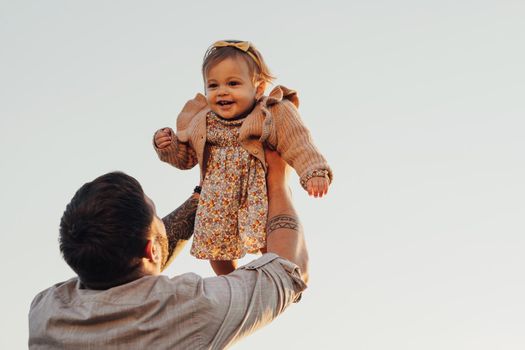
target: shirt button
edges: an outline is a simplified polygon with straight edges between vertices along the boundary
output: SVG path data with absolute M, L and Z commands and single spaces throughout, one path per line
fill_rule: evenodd
M 254 155 L 258 154 L 258 150 L 254 149 L 256 150 L 253 150 L 253 154 L 256 154 Z

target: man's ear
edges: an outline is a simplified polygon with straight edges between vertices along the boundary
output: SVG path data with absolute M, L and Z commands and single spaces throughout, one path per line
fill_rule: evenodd
M 160 249 L 156 246 L 158 245 L 153 242 L 153 240 L 148 240 L 145 250 L 145 256 L 143 256 L 149 260 L 156 262 L 160 262 Z
M 256 98 L 257 100 L 262 97 L 265 91 L 266 87 L 266 82 L 267 81 L 261 80 L 256 83 Z

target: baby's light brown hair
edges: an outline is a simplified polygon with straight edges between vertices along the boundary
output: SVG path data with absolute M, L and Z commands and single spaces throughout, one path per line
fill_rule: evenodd
M 254 83 L 258 81 L 263 81 L 270 84 L 275 78 L 271 73 L 263 58 L 262 54 L 250 43 L 237 40 L 226 40 L 224 41 L 215 43 L 208 48 L 204 56 L 202 67 L 203 80 L 206 80 L 206 76 L 209 70 L 217 64 L 228 58 L 236 59 L 240 59 L 247 63 L 251 75 Z M 246 52 L 241 49 L 234 46 L 217 46 L 218 43 L 236 44 L 243 43 L 250 45 Z

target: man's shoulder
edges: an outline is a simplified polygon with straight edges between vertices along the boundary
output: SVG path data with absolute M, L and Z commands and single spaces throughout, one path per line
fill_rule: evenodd
M 95 349 L 130 341 L 138 348 L 147 348 L 138 344 L 176 344 L 183 348 L 189 348 L 189 345 L 198 341 L 193 334 L 197 334 L 195 327 L 201 309 L 213 315 L 213 305 L 204 301 L 205 295 L 201 277 L 193 273 L 186 273 L 172 278 L 165 276 L 146 276 L 125 284 L 104 290 L 84 289 L 77 278 L 53 286 L 41 292 L 35 297 L 29 312 L 29 328 L 30 344 L 52 344 L 53 349 L 67 343 L 66 348 L 82 348 L 81 344 L 94 344 Z M 108 328 L 107 332 L 100 332 L 101 324 Z M 173 336 L 173 329 L 179 327 L 178 336 Z M 147 328 L 152 332 L 140 332 Z
M 31 310 L 40 303 L 44 302 L 48 298 L 57 295 L 57 291 L 64 292 L 69 291 L 73 288 L 74 289 L 78 282 L 78 278 L 75 277 L 65 281 L 57 283 L 43 290 L 37 294 L 33 299 L 31 305 Z
M 123 300 L 121 296 L 126 295 L 125 301 L 127 304 L 134 303 L 139 304 L 149 297 L 166 293 L 172 294 L 176 292 L 185 293 L 191 293 L 203 278 L 195 273 L 185 273 L 171 278 L 163 275 L 155 276 L 145 276 L 131 282 L 104 290 L 95 290 L 83 288 L 77 277 L 61 282 L 55 284 L 38 293 L 33 299 L 31 306 L 31 310 L 43 303 L 58 303 L 66 305 L 72 303 L 89 302 L 112 303 L 117 304 Z

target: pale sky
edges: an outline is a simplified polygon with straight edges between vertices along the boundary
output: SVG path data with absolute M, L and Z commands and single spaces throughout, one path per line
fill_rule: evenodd
M 199 179 L 197 169 L 182 171 L 159 162 L 151 146 L 152 133 L 161 126 L 175 126 L 175 118 L 185 101 L 202 91 L 201 60 L 208 45 L 219 39 L 250 40 L 258 47 L 281 84 L 299 91 L 301 116 L 334 170 L 334 182 L 326 199 L 310 199 L 299 186 L 297 176 L 292 177 L 295 204 L 304 225 L 311 258 L 311 282 L 300 303 L 289 308 L 277 321 L 235 345 L 234 349 L 426 349 L 525 349 L 525 164 L 524 160 L 525 74 L 525 4 L 522 0 L 466 1 L 241 1 L 0 1 L 0 146 L 2 235 L 4 264 L 0 349 L 27 348 L 27 315 L 32 298 L 41 290 L 74 276 L 58 251 L 58 226 L 62 211 L 80 185 L 108 171 L 121 170 L 137 178 L 156 205 L 160 216 L 168 213 L 189 195 Z M 166 273 L 171 276 L 190 271 L 211 277 L 210 265 L 189 255 L 189 244 Z

